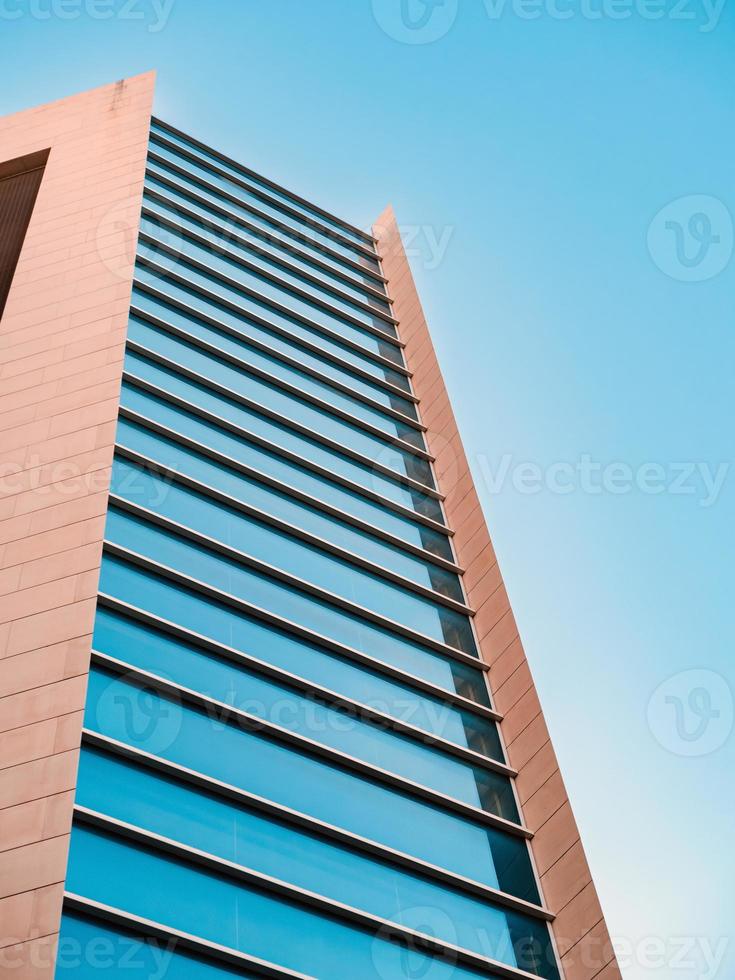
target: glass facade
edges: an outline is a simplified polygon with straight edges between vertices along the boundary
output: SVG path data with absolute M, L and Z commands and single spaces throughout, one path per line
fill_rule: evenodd
M 151 136 L 90 671 L 57 977 L 99 975 L 83 951 L 102 941 L 109 966 L 134 978 L 171 978 L 288 977 L 455 980 L 533 975 L 559 980 L 557 962 L 524 828 L 451 542 L 380 259 L 367 235 L 154 119 Z

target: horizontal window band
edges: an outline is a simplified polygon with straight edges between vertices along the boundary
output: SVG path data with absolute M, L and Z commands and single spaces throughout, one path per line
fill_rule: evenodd
M 333 363 L 342 370 L 356 374 L 364 380 L 399 397 L 417 404 L 420 400 L 413 393 L 396 386 L 382 378 L 372 374 L 360 366 L 346 361 L 315 343 L 297 336 L 278 324 L 251 312 L 244 313 L 234 304 L 217 296 L 201 287 L 187 283 L 177 275 L 169 273 L 170 277 L 179 283 L 183 283 L 207 301 L 224 307 L 236 315 L 247 319 L 267 330 L 276 333 L 287 342 L 295 344 Z M 151 284 L 135 278 L 134 283 L 135 290 L 146 293 L 161 301 L 216 327 L 224 329 L 226 325 L 206 313 L 184 303 L 176 297 Z M 245 338 L 245 335 L 229 327 L 235 337 Z M 156 266 L 143 259 L 143 264 L 157 271 Z
M 351 324 L 390 342 L 399 347 L 405 347 L 395 334 L 386 332 L 376 325 L 364 322 L 351 313 L 333 305 L 330 300 L 310 292 L 303 286 L 289 282 L 278 273 L 262 267 L 254 261 L 227 247 L 216 243 L 202 234 L 180 226 L 174 218 L 164 215 L 146 205 L 144 199 L 141 215 L 149 220 L 153 219 L 173 230 L 175 234 L 184 240 L 188 240 L 231 261 L 236 265 L 266 279 L 279 288 L 295 294 L 300 298 Z M 316 276 L 302 271 L 285 260 L 279 261 L 274 258 L 274 262 L 286 266 L 287 272 L 317 287 L 336 294 L 338 298 L 362 309 L 372 317 L 394 326 L 400 322 L 391 315 L 383 312 L 343 292 L 337 286 L 331 287 Z M 171 245 L 160 240 L 149 231 L 141 231 L 140 238 L 156 246 L 182 256 L 189 262 L 201 262 L 185 253 L 180 253 Z M 226 274 L 215 268 L 207 266 L 210 275 L 229 279 Z M 265 257 L 267 253 L 262 249 L 250 249 Z M 242 246 L 248 250 L 248 245 L 241 239 Z M 185 209 L 179 208 L 181 212 L 186 213 Z
M 498 711 L 418 677 L 351 647 L 346 647 L 309 631 L 299 625 L 247 604 L 244 600 L 235 600 L 249 615 L 307 642 L 323 648 L 350 662 L 383 675 L 408 688 L 414 688 L 419 692 L 444 702 L 458 709 L 491 721 L 502 721 L 503 717 Z M 100 592 L 97 598 L 98 604 L 144 622 L 168 622 L 147 611 L 139 610 L 133 605 L 105 592 Z M 186 577 L 175 571 L 172 576 L 164 575 L 173 582 L 189 587 Z M 221 645 L 215 640 L 202 636 L 200 642 L 214 645 L 213 649 Z M 229 605 L 226 593 L 211 597 Z M 186 628 L 173 622 L 172 627 L 180 631 Z M 152 563 L 151 571 L 157 572 L 157 567 Z
M 175 638 L 218 657 L 258 673 L 282 685 L 314 698 L 318 702 L 352 716 L 368 721 L 379 728 L 397 732 L 416 741 L 474 765 L 515 778 L 519 774 L 516 770 L 471 749 L 449 741 L 369 706 L 310 681 L 250 654 L 210 639 L 200 634 L 113 597 L 103 594 L 99 597 L 101 606 Z M 503 720 L 501 715 L 496 720 Z
M 399 679 L 407 678 L 408 682 L 418 686 L 417 681 L 425 686 L 421 688 L 442 697 L 458 698 L 454 703 L 473 706 L 472 710 L 487 717 L 496 717 L 496 712 L 442 688 L 430 682 L 422 681 L 402 670 L 355 649 L 253 604 L 244 599 L 224 591 L 121 546 L 105 540 L 102 546 L 105 552 L 161 577 L 235 609 L 239 609 L 261 621 L 272 625 L 345 658 L 372 666 L 389 676 Z M 450 655 L 446 659 L 469 665 L 481 672 L 488 672 L 490 668 L 483 662 L 465 655 L 461 657 Z
M 204 456 L 216 464 L 233 470 L 239 474 L 251 478 L 352 526 L 412 555 L 460 576 L 464 575 L 464 570 L 456 564 L 421 547 L 396 536 L 314 497 L 306 492 L 294 487 L 174 430 L 123 406 L 119 409 L 119 416 Z M 150 459 L 134 449 L 117 441 L 115 448 L 118 454 L 135 461 Z M 194 479 L 179 471 L 170 470 L 183 479 Z
M 389 633 L 403 637 L 419 645 L 474 667 L 481 666 L 479 658 L 411 628 L 399 622 L 343 597 L 207 535 L 115 494 L 110 494 L 110 504 L 147 523 L 152 524 L 187 540 L 201 548 L 221 555 L 242 567 L 247 568 L 266 578 L 273 579 L 286 585 L 297 592 L 314 598 L 325 605 L 333 606 L 367 622 L 373 623 Z
M 277 183 L 271 179 L 260 174 L 248 167 L 206 144 L 202 141 L 186 133 L 169 123 L 152 115 L 152 122 L 154 126 L 165 130 L 181 139 L 187 141 L 200 150 L 201 154 L 209 154 L 229 166 L 241 171 L 245 177 L 259 181 L 271 187 L 276 192 L 290 197 L 304 207 L 313 209 L 321 214 L 330 221 L 334 222 L 360 237 L 369 245 L 374 245 L 377 241 L 372 234 L 368 233 L 349 222 Z
M 427 432 L 427 427 L 415 419 L 391 407 L 373 399 L 368 395 L 352 388 L 346 383 L 330 377 L 312 367 L 256 338 L 252 338 L 229 325 L 184 306 L 173 300 L 165 299 L 166 304 L 174 306 L 183 314 L 192 317 L 246 345 L 250 346 L 285 365 L 302 372 L 338 391 L 345 394 L 394 419 L 412 427 L 421 432 Z M 130 314 L 204 349 L 216 352 L 219 357 L 237 364 L 244 362 L 237 356 L 219 349 L 189 333 L 183 328 L 173 324 L 155 314 L 136 306 L 134 296 Z M 289 335 L 289 342 L 294 342 L 294 349 L 305 345 Z
M 410 521 L 424 526 L 450 538 L 455 532 L 430 518 L 381 496 L 368 488 L 364 488 L 305 459 L 254 434 L 248 432 L 241 437 L 300 467 L 308 470 L 396 513 Z M 121 405 L 119 409 L 119 416 L 124 418 L 191 448 L 222 464 L 259 479 L 261 474 L 245 464 L 170 428 L 134 410 Z M 183 400 L 164 392 L 142 379 L 124 372 L 123 380 L 135 387 L 155 395 L 175 406 L 203 418 L 208 418 Z M 320 507 L 326 512 L 351 519 L 337 508 L 319 503 Z M 453 571 L 459 567 L 435 555 L 434 560 L 443 567 Z M 355 526 L 370 530 L 371 526 L 354 517 Z M 262 480 L 272 480 L 272 485 L 278 487 L 283 485 L 262 474 Z M 401 541 L 386 533 L 386 540 Z M 418 547 L 416 553 L 420 555 L 429 554 Z M 303 499 L 309 502 L 314 499 L 304 494 Z M 291 493 L 298 496 L 301 492 L 294 488 Z M 376 529 L 375 533 L 382 533 Z
M 380 861 L 440 883 L 459 892 L 547 921 L 553 921 L 555 915 L 545 908 L 402 852 L 278 803 L 115 739 L 85 728 L 82 732 L 82 744 L 108 751 L 150 769 L 244 807 L 269 815 L 300 830 L 304 830 Z
M 324 446 L 329 452 L 346 457 L 357 464 L 391 479 L 398 485 L 436 500 L 445 500 L 444 494 L 396 470 L 377 462 L 293 419 L 287 419 L 276 412 L 212 379 L 203 377 L 197 372 L 135 341 L 127 340 L 126 349 L 146 358 L 188 380 L 192 381 L 215 394 L 231 400 L 237 404 Z M 213 422 L 221 428 L 225 428 L 243 437 L 250 437 L 250 432 L 241 426 L 193 403 L 179 399 L 189 411 Z M 149 383 L 126 369 L 122 375 L 140 387 Z M 151 385 L 154 392 L 163 397 L 164 390 Z M 386 449 L 396 448 L 386 439 Z M 431 457 L 422 462 L 434 462 Z M 165 395 L 176 396 L 166 390 Z
M 202 156 L 198 156 L 194 150 L 188 150 L 154 129 L 151 130 L 151 140 L 164 142 L 173 150 L 195 160 L 201 160 L 204 166 L 235 182 L 270 201 L 277 207 L 288 208 L 298 220 L 322 226 L 322 222 L 317 218 L 304 217 L 300 212 L 256 187 L 252 187 L 248 181 L 257 181 L 269 186 L 278 194 L 285 195 L 302 206 L 313 210 L 322 215 L 328 222 L 333 222 L 362 239 L 362 250 L 374 258 L 376 239 L 368 233 L 276 183 L 203 143 L 195 138 L 152 116 L 154 126 L 164 129 L 199 148 Z M 228 166 L 240 171 L 243 175 L 240 181 L 225 168 Z M 219 167 L 208 160 L 206 154 L 220 160 L 226 167 Z M 360 248 L 360 244 L 349 238 L 344 238 L 345 244 Z M 328 224 L 323 226 L 326 234 L 339 233 Z
M 475 616 L 475 611 L 463 603 L 446 596 L 371 561 L 248 503 L 201 482 L 151 458 L 125 447 L 116 447 L 115 454 L 133 462 L 155 475 L 164 475 L 167 481 L 179 484 L 233 509 L 246 514 L 322 550 L 418 595 L 468 616 Z M 111 498 L 119 502 L 127 499 L 111 493 Z
M 384 786 L 438 809 L 455 814 L 471 822 L 507 832 L 513 836 L 530 839 L 534 836 L 526 827 L 413 781 L 280 726 L 258 716 L 107 655 L 92 649 L 91 662 L 123 677 L 128 684 L 170 695 L 178 701 L 214 715 L 220 723 L 262 736 L 300 754 L 315 757 L 369 782 Z
M 205 234 L 178 226 L 175 218 L 161 213 L 150 206 L 151 200 L 155 200 L 168 209 L 182 215 L 191 222 L 201 225 L 206 222 L 206 230 L 214 235 L 222 236 L 224 229 L 215 222 L 204 218 L 199 214 L 168 198 L 162 193 L 146 187 L 144 191 L 143 204 L 141 211 L 142 216 L 160 221 L 173 229 L 176 233 L 216 252 L 240 265 L 268 278 L 278 284 L 295 291 L 309 300 L 336 314 L 353 316 L 332 306 L 330 300 L 316 298 L 301 286 L 288 284 L 277 272 L 271 272 L 257 265 L 253 260 L 234 251 L 226 245 L 214 243 Z M 287 272 L 357 307 L 385 322 L 397 326 L 399 321 L 390 314 L 345 291 L 337 285 L 322 279 L 314 272 L 304 270 L 282 257 L 230 230 L 227 234 L 227 239 L 247 252 L 261 257 L 269 262 L 285 267 Z M 381 298 L 386 305 L 390 302 L 386 296 Z M 388 334 L 389 339 L 395 339 L 392 334 Z
M 104 830 L 183 861 L 314 910 L 323 915 L 343 921 L 393 942 L 410 943 L 411 948 L 420 949 L 439 958 L 511 980 L 539 980 L 538 976 L 443 941 L 428 934 L 415 931 L 392 920 L 388 920 L 264 874 L 166 837 L 75 804 L 73 817 L 76 822 Z
M 220 270 L 164 242 L 147 231 L 141 230 L 138 236 L 138 243 L 143 242 L 156 248 L 156 259 L 162 253 L 178 262 L 182 261 L 202 273 L 233 290 L 258 299 L 290 316 L 299 315 L 297 311 L 280 300 L 266 296 L 254 287 L 250 286 Z M 292 294 L 361 332 L 371 335 L 401 351 L 406 346 L 397 337 L 361 320 L 271 273 L 235 256 L 236 264 L 260 276 L 282 291 Z M 195 236 L 178 231 L 180 237 L 195 240 Z M 214 248 L 218 253 L 232 258 L 225 249 Z M 317 326 L 321 325 L 302 315 L 306 322 L 313 323 Z M 204 239 L 206 246 L 212 247 L 208 241 Z
M 352 277 L 346 269 L 339 270 L 283 236 L 274 236 L 262 227 L 226 207 L 224 202 L 233 198 L 215 184 L 208 184 L 197 175 L 196 183 L 192 183 L 192 175 L 187 173 L 181 183 L 167 174 L 147 166 L 145 175 L 148 179 L 164 185 L 170 190 L 192 199 L 201 207 L 216 214 L 227 225 L 233 225 L 246 230 L 260 239 L 265 239 L 270 245 L 343 280 L 351 286 L 373 296 L 381 302 L 391 305 L 393 301 L 377 284 L 388 282 L 384 277 L 362 266 L 357 266 L 363 276 L 367 273 L 376 283 L 373 287 L 362 278 Z M 147 186 L 144 192 L 173 204 L 171 200 L 156 188 Z M 221 200 L 215 201 L 201 194 L 199 189 L 202 185 Z M 286 228 L 275 219 L 268 217 L 266 222 L 280 228 Z M 238 201 L 232 201 L 245 210 L 253 212 L 247 203 Z M 167 160 L 163 165 L 166 169 L 179 170 Z M 354 266 L 351 261 L 340 257 L 339 262 L 348 262 Z
M 325 605 L 332 606 L 366 622 L 372 623 L 389 633 L 437 653 L 444 657 L 484 671 L 490 670 L 479 658 L 434 638 L 414 630 L 400 623 L 309 582 L 197 531 L 123 498 L 111 495 L 110 502 L 138 519 L 157 526 L 188 541 L 197 546 L 223 556 L 244 568 L 248 568 L 261 576 L 280 582 L 296 592 L 306 595 Z M 121 546 L 105 538 L 105 545 L 107 549 Z
M 283 315 L 297 319 L 314 329 L 345 340 L 343 336 L 335 332 L 329 325 L 321 324 L 280 301 L 265 295 L 257 290 L 195 258 L 182 253 L 144 231 L 139 234 L 138 240 L 154 245 L 162 252 L 177 260 L 182 260 L 199 272 L 233 290 L 255 299 L 275 309 Z M 407 345 L 396 337 L 363 322 L 338 309 L 317 301 L 309 294 L 304 293 L 299 297 L 323 309 L 357 330 L 375 337 L 400 351 Z M 278 287 L 299 294 L 299 289 L 272 275 L 263 275 Z M 399 363 L 374 352 L 373 358 L 379 358 L 399 371 L 404 367 L 402 359 Z M 153 263 L 156 259 L 148 259 L 148 263 Z M 138 255 L 139 260 L 147 257 Z M 359 351 L 365 349 L 358 345 Z M 258 275 L 263 271 L 257 269 Z
M 157 152 L 155 145 L 150 144 L 147 155 L 147 174 L 160 180 L 163 175 L 149 167 L 151 163 L 173 173 L 185 181 L 187 187 L 202 188 L 207 192 L 247 212 L 260 221 L 279 229 L 287 236 L 298 240 L 301 248 L 305 245 L 332 259 L 336 263 L 340 265 L 346 264 L 361 276 L 367 276 L 377 282 L 385 284 L 389 280 L 376 269 L 361 264 L 358 258 L 345 255 L 321 240 L 304 234 L 276 217 L 265 212 L 249 201 L 240 199 L 237 195 L 199 173 L 194 174 L 187 170 L 183 163 L 179 164 Z M 379 260 L 380 256 L 370 256 Z
M 258 200 L 261 210 L 271 209 L 277 213 L 281 221 L 288 225 L 288 218 L 300 227 L 327 240 L 335 252 L 345 248 L 359 263 L 360 257 L 367 259 L 380 269 L 380 258 L 375 250 L 366 244 L 355 241 L 334 228 L 306 215 L 262 190 L 222 168 L 212 161 L 203 158 L 160 134 L 151 132 L 149 158 L 157 149 L 160 156 L 165 154 L 166 150 L 182 162 L 182 170 L 190 162 L 211 176 L 223 179 L 233 188 L 233 195 L 237 196 L 238 188 Z
M 372 423 L 355 416 L 348 411 L 300 388 L 290 382 L 275 376 L 264 369 L 251 364 L 234 354 L 223 350 L 200 338 L 187 333 L 184 329 L 167 323 L 148 314 L 144 314 L 144 318 L 154 326 L 196 348 L 206 354 L 233 366 L 245 374 L 252 376 L 292 396 L 307 402 L 325 414 L 334 416 L 364 431 L 422 459 L 434 462 L 434 458 L 429 452 L 418 447 L 398 436 L 394 436 Z M 129 339 L 128 345 L 140 347 L 145 354 L 151 350 L 140 343 Z M 416 431 L 426 431 L 414 420 L 406 420 Z M 170 364 L 176 364 L 177 371 L 191 370 L 169 359 Z M 329 380 L 317 375 L 313 375 L 328 386 Z M 158 357 L 166 356 L 156 352 Z
M 185 573 L 111 542 L 104 541 L 104 553 L 183 588 L 188 589 L 208 599 L 234 609 L 239 610 L 257 620 L 295 637 L 395 680 L 408 688 L 413 688 L 488 720 L 498 721 L 502 716 L 495 710 L 412 674 L 385 661 L 378 660 L 369 654 L 343 644 L 268 610 L 263 609 L 244 599 L 193 578 Z M 129 610 L 131 606 L 116 597 L 101 592 L 98 599 L 102 604 L 118 609 Z M 483 662 L 476 662 L 471 665 L 482 673 L 490 669 Z
M 219 384 L 138 343 L 127 340 L 126 350 L 143 357 L 216 395 L 227 398 L 248 410 L 307 439 L 313 440 L 331 454 L 344 458 L 367 471 L 381 474 L 401 489 L 435 501 L 442 501 L 446 498 L 438 491 L 380 463 L 375 463 L 356 451 L 346 447 L 294 420 L 284 418 L 274 411 Z M 219 428 L 247 441 L 256 442 L 281 456 L 288 452 L 294 460 L 300 460 L 303 467 L 324 474 L 327 479 L 355 490 L 362 496 L 380 501 L 389 500 L 371 489 L 273 443 L 240 425 L 152 383 L 124 368 L 122 378 L 128 383 L 188 412 Z M 418 520 L 435 529 L 443 527 L 437 520 L 421 515 Z M 388 506 L 393 504 L 412 515 L 420 513 L 397 502 L 389 501 Z
M 338 483 L 362 496 L 375 501 L 450 537 L 455 533 L 437 521 L 355 482 L 292 452 L 234 423 L 149 382 L 125 369 L 122 375 L 123 380 L 135 387 L 145 391 L 242 439 L 261 445 L 277 455 L 287 458 L 333 482 Z M 397 486 L 417 493 L 424 497 L 441 501 L 445 499 L 439 492 L 413 480 L 357 454 L 351 455 L 339 445 L 312 432 L 309 428 L 298 423 L 287 426 L 300 435 L 313 439 L 329 451 L 348 457 L 368 470 L 372 469 L 393 480 Z M 214 383 L 197 377 L 196 373 L 181 368 L 175 363 L 139 345 L 128 341 L 127 348 L 202 385 L 215 391 Z M 241 397 L 240 402 L 264 417 L 279 423 L 286 423 L 277 414 Z
M 156 325 L 166 333 L 189 344 L 208 356 L 214 357 L 290 396 L 306 402 L 324 414 L 333 416 L 387 443 L 390 448 L 396 448 L 425 461 L 433 462 L 435 458 L 428 452 L 397 436 L 392 435 L 374 424 L 353 415 L 349 412 L 297 387 L 289 382 L 281 379 L 261 368 L 249 364 L 235 355 L 221 350 L 177 327 L 159 321 Z M 150 358 L 162 359 L 169 366 L 174 366 L 178 373 L 188 372 L 188 376 L 198 379 L 200 383 L 207 385 L 217 385 L 232 398 L 253 404 L 246 396 L 240 395 L 218 382 L 208 379 L 204 381 L 199 373 L 137 341 L 127 339 L 128 347 Z M 258 409 L 261 414 L 271 410 L 259 405 Z M 289 420 L 276 416 L 285 424 Z M 313 430 L 308 429 L 309 434 L 313 434 Z
M 338 333 L 326 325 L 320 324 L 288 308 L 280 305 L 255 291 L 248 291 L 233 280 L 229 286 L 236 292 L 242 292 L 267 307 L 271 307 L 285 317 L 301 324 L 306 328 L 325 337 L 341 346 L 347 347 L 357 355 L 407 378 L 413 376 L 403 362 L 396 362 L 359 344 L 350 338 Z M 240 316 L 257 318 L 257 314 L 253 314 L 234 301 L 192 280 L 176 269 L 170 269 L 148 256 L 137 254 L 135 263 L 144 267 L 165 280 L 169 279 L 215 303 L 223 306 Z M 200 271 L 212 277 L 212 271 L 202 265 Z M 268 326 L 272 324 L 264 316 L 261 322 Z M 220 276 L 219 280 L 226 284 L 226 280 Z M 396 388 L 400 393 L 404 389 Z
M 317 980 L 308 975 L 295 972 L 244 953 L 142 917 L 65 890 L 63 897 L 63 909 L 90 918 L 103 922 L 148 939 L 161 940 L 169 948 L 173 943 L 175 950 L 182 950 L 216 963 L 275 980 Z

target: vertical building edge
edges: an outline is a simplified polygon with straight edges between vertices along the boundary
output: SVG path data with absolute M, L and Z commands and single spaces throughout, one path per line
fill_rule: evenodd
M 556 916 L 552 929 L 566 980 L 618 980 L 621 976 L 605 921 L 507 594 L 402 241 L 394 210 L 388 205 L 372 227 L 385 275 L 388 279 L 406 360 L 421 413 L 430 452 L 435 456 L 435 471 L 449 526 L 454 532 L 453 540 L 457 561 L 465 573 L 463 579 L 469 606 L 476 610 L 475 625 L 482 659 L 490 666 L 489 681 L 495 706 L 504 716 L 500 725 L 511 765 L 518 770 L 516 788 L 525 824 L 535 835 L 530 843 L 546 904 Z

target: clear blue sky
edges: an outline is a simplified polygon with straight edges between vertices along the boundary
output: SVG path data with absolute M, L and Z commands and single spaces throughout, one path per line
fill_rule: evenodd
M 401 22 L 400 0 L 174 0 L 167 19 L 150 0 L 136 0 L 130 14 L 103 21 L 90 0 L 3 0 L 0 4 L 0 113 L 5 113 L 155 67 L 159 70 L 157 114 L 360 225 L 368 225 L 390 199 L 403 225 L 419 229 L 414 267 L 454 404 L 610 926 L 634 951 L 623 956 L 627 980 L 725 980 L 733 975 L 733 733 L 728 688 L 735 689 L 732 568 L 735 536 L 735 466 L 710 502 L 703 477 L 733 462 L 734 263 L 728 213 L 735 215 L 735 12 L 710 0 L 525 0 L 448 0 L 413 31 Z M 729 937 L 730 969 L 709 970 L 700 955 L 717 957 L 719 941 Z M 622 463 L 600 493 L 598 464 Z M 555 463 L 586 464 L 590 473 L 551 468 Z M 509 472 L 497 489 L 491 480 L 503 464 Z

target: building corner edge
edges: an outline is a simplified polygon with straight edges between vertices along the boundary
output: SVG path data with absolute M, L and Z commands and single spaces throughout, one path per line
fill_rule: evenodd
M 392 206 L 388 204 L 372 228 L 391 297 L 406 360 L 421 413 L 440 491 L 446 496 L 444 506 L 459 565 L 464 569 L 463 580 L 468 603 L 476 612 L 475 623 L 482 659 L 490 666 L 489 681 L 496 709 L 504 715 L 500 726 L 511 766 L 518 770 L 516 789 L 524 821 L 533 834 L 531 848 L 546 904 L 555 915 L 552 931 L 566 980 L 620 980 L 621 975 L 576 824 L 470 470 Z
M 0 568 L 11 587 L 3 598 L 0 638 L 0 964 L 18 980 L 49 980 L 54 975 L 106 512 L 155 79 L 152 71 L 0 119 L 0 140 L 6 160 L 49 149 L 47 163 L 14 274 L 0 329 L 0 425 L 3 429 L 3 497 L 0 507 Z

